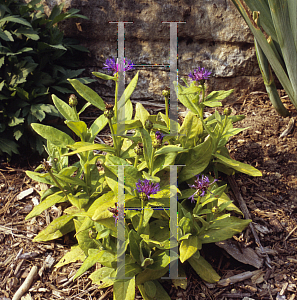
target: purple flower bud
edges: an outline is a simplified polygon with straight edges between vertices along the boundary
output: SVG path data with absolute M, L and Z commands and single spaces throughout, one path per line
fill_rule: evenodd
M 126 59 L 124 58 L 122 63 L 122 60 L 118 63 L 117 64 L 115 58 L 110 58 L 112 59 L 107 59 L 104 65 L 103 69 L 108 69 L 109 71 L 113 71 L 113 75 L 120 71 L 123 72 L 128 71 L 134 69 L 134 65 L 131 61 L 131 60 L 126 61 Z
M 200 180 L 200 174 L 196 175 L 197 179 L 195 181 L 193 185 L 189 185 L 190 188 L 192 188 L 196 189 L 195 193 L 190 197 L 187 199 L 191 199 L 191 202 L 195 202 L 194 196 L 197 195 L 203 197 L 206 193 L 210 185 L 211 185 L 218 180 L 216 179 L 214 179 L 214 180 L 211 184 L 208 177 L 202 174 Z
M 163 141 L 164 136 L 160 131 L 156 131 L 155 136 L 156 139 L 161 142 Z
M 159 183 L 154 183 L 151 181 L 146 179 L 144 180 L 138 180 L 138 182 L 136 184 L 136 188 L 137 192 L 141 194 L 145 194 L 148 200 L 150 197 L 150 195 L 155 194 L 160 191 L 160 188 Z

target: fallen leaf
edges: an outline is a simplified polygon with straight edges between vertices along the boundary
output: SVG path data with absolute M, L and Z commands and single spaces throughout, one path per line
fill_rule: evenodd
M 231 239 L 230 239 L 223 241 L 215 243 L 215 244 L 221 248 L 222 248 L 229 254 L 237 260 L 245 264 L 248 264 L 253 266 L 258 269 L 262 267 L 263 263 L 263 258 L 260 258 L 252 248 L 243 248 L 239 249 L 237 242 Z

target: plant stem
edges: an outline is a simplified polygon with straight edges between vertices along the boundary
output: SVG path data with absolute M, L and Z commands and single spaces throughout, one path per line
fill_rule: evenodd
M 49 168 L 48 172 L 51 177 L 55 183 L 60 189 L 66 197 L 69 201 L 67 193 L 65 191 L 55 177 L 50 169 Z
M 113 141 L 113 142 L 115 149 L 116 156 L 120 157 L 118 156 L 120 155 L 119 151 L 116 137 L 114 133 L 114 131 L 111 120 L 109 119 L 108 118 L 108 122 L 110 129 Z
M 144 201 L 145 200 L 141 199 L 141 212 L 139 224 L 138 229 L 137 231 L 139 235 L 142 233 L 143 229 L 142 226 L 143 228 L 144 211 Z
M 206 85 L 202 84 L 202 102 L 206 101 L 205 100 L 205 86 Z
M 80 121 L 79 116 L 77 112 L 76 106 L 74 106 L 73 109 L 76 116 L 77 117 L 77 121 L 79 121 L 79 119 Z
M 116 84 L 115 89 L 115 98 L 114 111 L 114 115 L 116 123 L 117 123 L 117 106 L 118 90 L 118 73 L 116 73 L 117 79 L 115 83 Z
M 169 102 L 168 104 L 169 97 L 167 97 L 169 96 L 165 97 L 165 105 L 166 117 L 167 121 L 166 119 L 167 126 L 168 128 L 169 114 Z
M 137 153 L 135 159 L 134 164 L 134 166 L 137 170 L 137 167 L 139 156 Z
M 151 165 L 149 170 L 149 174 L 152 176 L 153 169 L 154 159 L 155 150 L 157 149 L 153 148 L 151 158 Z

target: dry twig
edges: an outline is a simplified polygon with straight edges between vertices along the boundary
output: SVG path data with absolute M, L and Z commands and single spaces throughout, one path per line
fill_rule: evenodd
M 31 286 L 35 276 L 37 275 L 37 266 L 33 266 L 25 281 L 23 283 L 19 288 L 12 299 L 13 300 L 19 300 L 22 296 L 30 287 Z

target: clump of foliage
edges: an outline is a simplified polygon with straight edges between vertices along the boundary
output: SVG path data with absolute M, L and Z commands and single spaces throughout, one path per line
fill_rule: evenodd
M 42 139 L 33 133 L 30 124 L 45 121 L 46 116 L 59 116 L 58 112 L 53 105 L 50 97 L 50 93 L 72 93 L 67 78 L 74 78 L 81 74 L 84 69 L 78 69 L 81 62 L 82 52 L 89 52 L 86 48 L 79 45 L 76 40 L 64 37 L 63 32 L 58 28 L 57 23 L 70 18 L 87 18 L 78 14 L 78 9 L 71 9 L 67 12 L 62 12 L 63 4 L 54 7 L 49 17 L 45 14 L 41 0 L 34 0 L 28 3 L 18 0 L 7 0 L 1 2 L 0 7 L 0 137 L 0 156 L 4 151 L 9 155 L 18 154 L 18 144 L 27 145 L 40 153 L 44 152 Z M 86 84 L 88 79 L 79 79 Z
M 296 0 L 289 0 L 285 1 L 279 0 L 266 0 L 262 1 L 254 0 L 232 0 L 232 1 L 246 22 L 254 36 L 255 48 L 258 62 L 267 92 L 272 104 L 276 110 L 281 116 L 286 117 L 290 115 L 279 96 L 272 74 L 272 69 L 288 95 L 296 110 L 297 108 L 297 69 L 296 65 L 297 57 L 297 4 Z
M 226 184 L 218 180 L 218 171 L 233 175 L 237 171 L 254 176 L 261 176 L 260 172 L 251 166 L 232 160 L 225 146 L 229 138 L 243 130 L 233 128 L 233 124 L 245 116 L 231 116 L 228 110 L 222 115 L 217 111 L 206 119 L 203 112 L 206 106 L 213 107 L 222 106 L 221 101 L 233 91 L 218 91 L 205 95 L 205 81 L 209 75 L 204 69 L 193 73 L 190 86 L 185 79 L 186 86 L 176 85 L 176 92 L 180 101 L 190 110 L 182 124 L 173 124 L 178 130 L 178 135 L 170 135 L 170 127 L 174 121 L 168 119 L 168 111 L 164 114 L 152 115 L 138 102 L 133 120 L 133 108 L 130 97 L 136 86 L 138 79 L 138 72 L 118 100 L 115 94 L 115 105 L 106 105 L 98 94 L 76 79 L 69 80 L 75 89 L 84 99 L 104 112 L 89 128 L 79 117 L 81 112 L 76 111 L 74 98 L 69 105 L 53 94 L 53 100 L 56 107 L 65 119 L 66 124 L 81 141 L 76 142 L 67 134 L 52 127 L 39 124 L 32 124 L 33 129 L 47 140 L 47 151 L 50 157 L 33 172 L 28 170 L 26 174 L 35 180 L 52 186 L 41 195 L 41 203 L 35 207 L 26 219 L 34 218 L 52 206 L 64 202 L 68 203 L 64 212 L 34 238 L 35 242 L 54 240 L 74 230 L 77 243 L 57 264 L 56 268 L 78 260 L 84 261 L 74 278 L 76 278 L 98 262 L 104 266 L 89 275 L 93 282 L 102 288 L 114 285 L 114 299 L 134 300 L 135 296 L 135 286 L 139 289 L 144 299 L 170 299 L 158 279 L 170 275 L 177 285 L 182 286 L 186 282 L 180 277 L 187 277 L 182 265 L 187 260 L 202 279 L 209 282 L 216 282 L 221 278 L 200 253 L 204 244 L 225 240 L 240 232 L 249 224 L 250 220 L 241 219 L 242 213 L 230 200 L 226 193 Z M 106 80 L 114 80 L 118 89 L 118 73 L 132 66 L 130 62 L 122 64 L 121 68 L 113 61 L 107 61 L 107 66 L 114 71 L 113 77 L 97 72 L 92 74 Z M 113 138 L 113 146 L 94 143 L 95 136 L 108 124 Z M 69 166 L 68 157 L 76 154 L 80 160 Z M 179 280 L 173 276 L 174 264 L 178 271 Z M 98 162 L 104 169 L 97 169 Z M 178 180 L 172 180 L 172 173 Z M 125 130 L 120 135 L 120 127 Z

